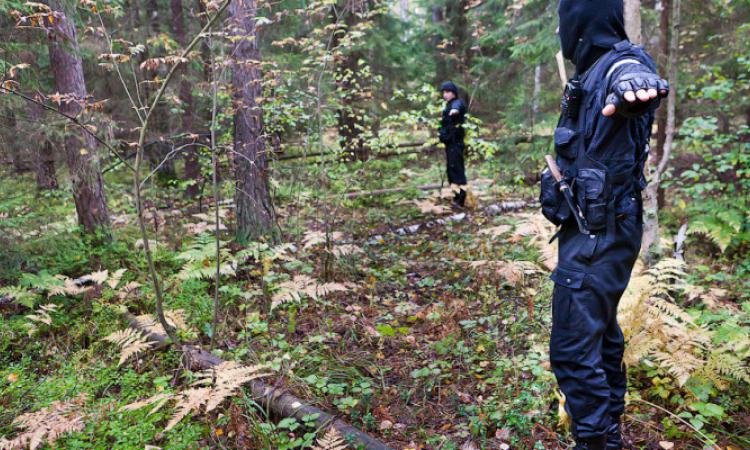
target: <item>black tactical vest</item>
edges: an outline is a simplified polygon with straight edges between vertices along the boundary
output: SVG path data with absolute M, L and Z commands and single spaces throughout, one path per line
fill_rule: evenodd
M 636 118 L 626 118 L 618 114 L 606 118 L 602 113 L 609 90 L 610 78 L 614 69 L 625 62 L 638 62 L 655 72 L 655 64 L 643 48 L 622 40 L 602 57 L 587 71 L 569 82 L 563 97 L 563 111 L 554 134 L 556 161 L 568 183 L 575 193 L 577 202 L 585 215 L 590 231 L 614 230 L 614 205 L 620 199 L 646 187 L 643 170 L 648 154 L 648 145 L 654 118 L 654 112 L 648 112 Z M 555 224 L 560 224 L 570 219 L 570 210 L 547 173 L 542 178 L 542 191 L 541 200 L 544 215 Z

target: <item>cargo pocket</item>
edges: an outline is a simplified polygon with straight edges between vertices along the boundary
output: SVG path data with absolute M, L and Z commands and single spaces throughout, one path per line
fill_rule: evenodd
M 576 131 L 566 127 L 557 127 L 554 132 L 554 141 L 557 154 L 570 160 L 575 160 L 577 153 L 576 148 L 573 141 L 577 134 Z
M 582 288 L 585 277 L 585 273 L 581 271 L 566 268 L 562 267 L 558 267 L 552 274 L 550 278 L 555 282 L 553 301 L 553 328 L 556 328 L 565 330 L 574 329 L 580 326 L 583 318 L 577 304 L 583 294 Z
M 607 180 L 606 172 L 598 169 L 580 169 L 576 181 L 577 185 L 576 192 L 578 202 L 586 218 L 587 224 L 590 231 L 599 231 L 605 229 L 607 224 L 608 195 Z

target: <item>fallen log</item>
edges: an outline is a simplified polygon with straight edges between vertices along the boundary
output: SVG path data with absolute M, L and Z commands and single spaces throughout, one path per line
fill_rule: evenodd
M 367 191 L 360 191 L 328 196 L 330 198 L 334 198 L 343 195 L 344 198 L 351 199 L 361 197 L 383 195 L 404 192 L 412 189 L 416 189 L 425 191 L 441 189 L 444 186 L 441 184 L 432 184 L 428 185 L 425 185 L 413 187 L 397 188 L 390 188 Z
M 300 399 L 286 391 L 267 384 L 259 380 L 252 380 L 248 384 L 253 397 L 258 403 L 278 417 L 286 418 L 290 416 L 301 421 L 304 416 L 317 415 L 315 422 L 316 426 L 320 428 L 334 427 L 346 440 L 362 446 L 368 450 L 393 450 L 388 445 L 372 437 L 332 415 L 316 407 L 306 404 Z M 185 366 L 191 370 L 207 370 L 220 364 L 225 361 L 211 353 L 194 346 L 185 344 L 181 346 Z M 142 332 L 150 340 L 156 342 L 156 348 L 162 348 L 171 344 L 168 337 L 143 328 L 133 315 L 125 313 L 127 319 L 132 327 Z
M 274 157 L 273 156 L 269 159 L 271 162 L 276 161 L 285 161 L 326 156 L 345 156 L 351 154 L 351 152 L 338 151 L 321 151 L 319 152 L 313 152 L 297 154 L 281 155 Z M 373 152 L 372 157 L 376 159 L 418 153 L 428 153 L 436 151 L 438 147 L 432 146 L 421 149 L 398 152 Z M 404 148 L 423 147 L 427 142 L 415 142 L 413 143 L 404 143 L 386 146 L 385 148 Z M 352 152 L 355 152 L 363 149 L 354 149 Z

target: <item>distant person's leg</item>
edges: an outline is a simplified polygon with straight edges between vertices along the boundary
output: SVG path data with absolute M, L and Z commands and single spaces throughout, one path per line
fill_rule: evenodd
M 467 185 L 467 181 L 465 173 L 464 156 L 464 142 L 453 142 L 446 145 L 447 169 L 449 183 L 461 186 Z M 454 198 L 454 202 L 463 207 L 466 197 L 466 193 L 462 188 Z

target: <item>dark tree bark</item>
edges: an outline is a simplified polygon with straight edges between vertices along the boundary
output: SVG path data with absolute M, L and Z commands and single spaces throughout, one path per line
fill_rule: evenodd
M 241 244 L 265 235 L 271 231 L 274 219 L 268 183 L 268 169 L 263 134 L 263 110 L 257 99 L 262 96 L 262 77 L 260 69 L 261 54 L 259 49 L 256 22 L 257 11 L 256 0 L 235 0 L 229 5 L 230 23 L 229 36 L 234 45 L 230 53 L 232 57 L 232 80 L 234 112 L 234 161 L 236 184 L 235 198 L 237 222 L 237 239 Z
M 367 87 L 359 62 L 365 59 L 363 52 L 356 48 L 339 48 L 342 40 L 347 32 L 357 26 L 368 6 L 367 0 L 346 0 L 338 16 L 334 17 L 338 26 L 331 46 L 336 50 L 335 59 L 336 63 L 334 76 L 341 100 L 341 104 L 337 112 L 337 121 L 340 145 L 342 149 L 354 158 L 363 161 L 369 159 L 369 149 L 366 144 L 363 134 L 366 128 L 365 113 L 362 103 Z
M 469 25 L 466 11 L 469 3 L 468 0 L 447 0 L 445 19 L 450 28 L 451 44 L 448 48 L 453 55 L 455 59 L 448 67 L 448 77 L 451 78 L 457 73 L 463 73 L 471 64 L 471 57 L 469 37 Z
M 443 50 L 440 48 L 443 40 L 440 33 L 436 32 L 432 38 L 432 43 L 434 50 L 436 69 L 436 76 L 435 83 L 439 84 L 446 81 L 448 78 L 448 67 Z M 432 24 L 439 29 L 444 26 L 444 14 L 442 6 L 432 6 L 431 13 Z
M 102 228 L 106 233 L 110 227 L 110 223 L 101 171 L 96 151 L 96 143 L 93 137 L 76 127 L 70 127 L 65 132 L 64 146 L 66 163 L 69 169 L 73 191 L 73 195 L 79 223 L 87 233 L 93 233 Z M 60 94 L 72 96 L 73 101 L 61 102 L 60 111 L 73 117 L 83 113 L 83 105 L 87 98 L 87 94 L 82 63 L 79 51 L 75 27 L 63 8 L 60 0 L 53 0 L 49 2 L 58 17 L 48 30 L 49 40 L 48 48 L 56 89 Z
M 183 64 L 176 76 L 180 77 L 179 98 L 182 104 L 183 112 L 181 119 L 181 127 L 183 133 L 194 133 L 193 126 L 193 97 L 190 83 L 186 76 L 187 66 Z M 198 157 L 198 149 L 195 145 L 186 149 L 185 166 L 184 178 L 187 180 L 193 180 L 193 184 L 189 185 L 186 190 L 186 196 L 191 199 L 199 194 L 199 187 L 198 183 L 200 175 L 200 167 Z M 183 0 L 170 0 L 170 4 L 172 15 L 172 31 L 175 38 L 179 45 L 183 47 L 187 45 L 183 7 Z
M 23 142 L 19 137 L 21 134 L 18 129 L 18 125 L 15 113 L 12 109 L 5 109 L 3 120 L 5 122 L 2 131 L 3 138 L 2 140 L 7 149 L 10 156 L 13 169 L 15 174 L 21 174 L 27 170 L 23 160 Z
M 31 134 L 32 160 L 34 167 L 37 189 L 41 191 L 58 189 L 58 184 L 56 175 L 55 162 L 54 147 L 45 134 L 42 124 L 45 122 L 45 110 L 39 105 L 32 102 L 28 102 L 28 115 L 32 124 L 41 124 L 34 127 L 34 131 Z

